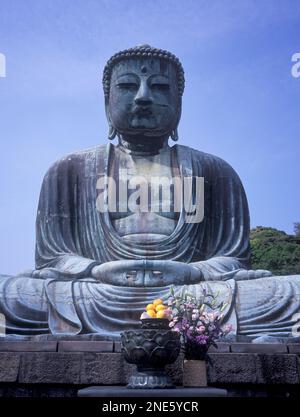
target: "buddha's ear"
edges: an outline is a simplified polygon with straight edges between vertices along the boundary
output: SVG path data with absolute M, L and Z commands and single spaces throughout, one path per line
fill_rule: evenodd
M 178 126 L 180 121 L 181 115 L 181 111 L 182 107 L 181 106 L 182 102 L 180 97 L 180 102 L 178 108 L 176 120 L 176 124 L 175 128 L 173 128 L 170 134 L 171 139 L 174 141 L 178 141 L 179 138 L 178 133 Z
M 108 138 L 109 140 L 113 140 L 116 137 L 117 133 L 116 129 L 113 126 L 110 118 L 109 111 L 109 98 L 107 97 L 105 97 L 105 109 L 106 117 L 108 122 L 109 128 Z
M 170 136 L 173 141 L 178 141 L 179 138 L 178 133 L 178 129 L 176 126 L 176 128 L 172 130 Z

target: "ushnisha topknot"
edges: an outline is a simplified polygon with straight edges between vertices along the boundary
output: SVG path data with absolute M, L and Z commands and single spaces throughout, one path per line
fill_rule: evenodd
M 115 64 L 125 59 L 132 58 L 141 58 L 146 57 L 164 59 L 168 61 L 173 63 L 177 71 L 178 85 L 179 93 L 182 97 L 184 89 L 185 82 L 183 66 L 179 60 L 175 55 L 168 51 L 157 48 L 154 48 L 149 45 L 140 45 L 138 46 L 121 51 L 113 55 L 108 61 L 104 69 L 103 74 L 103 78 L 102 80 L 105 98 L 109 98 L 110 84 L 112 71 Z

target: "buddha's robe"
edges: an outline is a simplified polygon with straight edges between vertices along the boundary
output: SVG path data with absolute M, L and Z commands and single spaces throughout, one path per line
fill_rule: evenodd
M 231 322 L 237 333 L 252 336 L 275 333 L 281 336 L 288 336 L 294 323 L 292 316 L 300 307 L 299 295 L 300 277 L 277 277 L 263 278 L 252 281 L 234 281 L 238 271 L 249 268 L 250 251 L 249 246 L 249 217 L 247 201 L 241 182 L 232 168 L 220 158 L 179 145 L 172 147 L 172 153 L 178 165 L 181 177 L 188 176 L 204 177 L 205 184 L 204 193 L 205 201 L 203 222 L 197 223 L 188 223 L 183 208 L 173 234 L 154 242 L 136 243 L 122 238 L 113 227 L 108 212 L 101 213 L 96 209 L 97 191 L 96 183 L 99 177 L 107 177 L 114 155 L 114 145 L 108 145 L 72 154 L 55 163 L 46 174 L 41 191 L 36 224 L 36 270 L 14 277 L 0 276 L 0 312 L 5 316 L 7 333 L 28 335 L 45 333 L 74 335 L 78 334 L 97 333 L 108 339 L 118 338 L 121 330 L 138 326 L 139 317 L 145 305 L 159 297 L 164 299 L 168 297 L 170 285 L 150 287 L 129 287 L 94 279 L 91 275 L 92 268 L 110 261 L 135 259 L 170 260 L 193 264 L 201 269 L 205 282 L 175 285 L 175 292 L 187 291 L 196 295 L 205 287 L 218 294 L 219 300 L 227 303 L 224 321 Z

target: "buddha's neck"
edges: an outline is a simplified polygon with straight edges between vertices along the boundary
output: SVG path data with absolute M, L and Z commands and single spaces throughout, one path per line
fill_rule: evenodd
M 149 137 L 136 140 L 129 139 L 124 137 L 119 137 L 119 147 L 125 150 L 129 153 L 143 155 L 153 155 L 158 154 L 164 150 L 169 147 L 168 144 L 168 137 L 157 138 L 153 138 Z

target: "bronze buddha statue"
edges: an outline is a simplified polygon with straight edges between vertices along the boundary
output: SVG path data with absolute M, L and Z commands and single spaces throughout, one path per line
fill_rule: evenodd
M 46 334 L 65 335 L 98 334 L 104 339 L 117 339 L 121 330 L 137 326 L 140 314 L 146 304 L 155 298 L 167 298 L 171 284 L 177 292 L 187 291 L 197 295 L 206 287 L 218 294 L 219 299 L 227 303 L 224 320 L 233 324 L 236 334 L 252 338 L 262 336 L 291 337 L 295 314 L 300 307 L 300 276 L 272 277 L 269 271 L 250 269 L 249 214 L 246 196 L 239 177 L 230 165 L 218 157 L 181 145 L 170 145 L 169 140 L 177 141 L 184 83 L 184 72 L 179 59 L 169 52 L 144 45 L 116 53 L 108 62 L 104 70 L 103 81 L 106 111 L 109 127 L 109 140 L 117 139 L 117 144 L 111 143 L 71 154 L 56 162 L 46 173 L 41 190 L 36 225 L 36 267 L 34 271 L 13 277 L 2 276 L 0 280 L 0 313 L 5 314 L 7 334 L 29 335 Z

